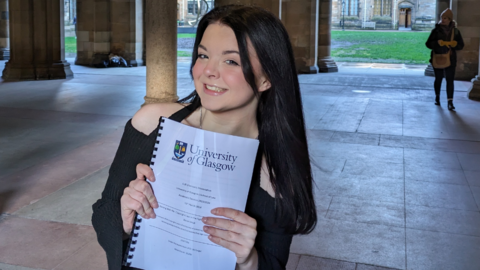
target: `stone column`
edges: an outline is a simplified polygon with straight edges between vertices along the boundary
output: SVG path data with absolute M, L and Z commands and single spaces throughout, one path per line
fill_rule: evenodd
M 108 60 L 108 55 L 110 52 L 111 28 L 110 18 L 111 14 L 110 9 L 110 0 L 77 0 L 77 56 L 75 62 L 76 65 L 94 65 L 99 64 L 103 61 Z
M 465 44 L 465 46 L 462 51 L 457 51 L 457 63 L 455 79 L 458 80 L 467 80 L 469 81 L 477 75 L 478 75 L 479 61 L 480 26 L 480 5 L 480 1 L 476 0 L 452 0 L 452 9 L 454 13 L 454 19 L 456 20 L 458 29 L 460 30 Z
M 133 66 L 143 65 L 143 14 L 144 10 L 143 5 L 143 0 L 111 0 L 111 35 L 110 52 L 116 55 L 122 56 L 127 62 L 129 64 Z
M 0 0 L 0 60 L 9 60 L 10 56 L 9 35 L 8 2 L 8 0 Z
M 174 102 L 178 99 L 177 92 L 177 35 L 176 16 L 177 2 L 173 0 L 160 1 L 156 0 L 146 0 L 145 13 L 146 52 L 147 80 L 147 92 L 145 98 L 145 104 L 165 102 Z
M 450 7 L 450 0 L 437 0 L 436 5 L 436 11 L 435 15 L 436 15 L 435 20 L 436 24 L 440 19 L 440 15 L 445 9 Z M 428 76 L 435 77 L 433 67 L 430 62 L 425 71 L 425 76 Z
M 295 59 L 295 63 L 298 73 L 316 74 L 318 72 L 316 62 L 317 31 L 318 21 L 317 22 L 318 10 L 318 0 L 284 0 L 282 4 L 282 21 L 289 34 Z
M 332 5 L 332 0 L 319 0 L 320 3 L 319 8 L 319 14 L 318 37 L 318 56 L 317 65 L 320 72 L 338 72 L 338 68 L 336 64 L 330 55 L 331 51 L 331 27 Z
M 9 1 L 10 23 L 11 58 L 6 64 L 2 77 L 6 80 L 30 80 L 53 79 L 62 79 L 74 77 L 69 63 L 65 61 L 64 42 L 64 0 L 16 0 L 14 1 Z

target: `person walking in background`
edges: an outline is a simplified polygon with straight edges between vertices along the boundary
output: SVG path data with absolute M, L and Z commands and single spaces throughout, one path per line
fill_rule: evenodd
M 447 85 L 448 110 L 454 110 L 455 108 L 453 104 L 454 86 L 454 81 L 457 57 L 455 52 L 458 50 L 462 50 L 464 46 L 463 39 L 460 32 L 456 27 L 456 23 L 453 19 L 453 13 L 451 9 L 448 8 L 441 13 L 441 18 L 432 31 L 426 43 L 427 47 L 432 50 L 430 61 L 434 69 L 435 77 L 434 85 L 435 93 L 435 105 L 440 105 L 440 92 L 442 80 L 445 77 Z

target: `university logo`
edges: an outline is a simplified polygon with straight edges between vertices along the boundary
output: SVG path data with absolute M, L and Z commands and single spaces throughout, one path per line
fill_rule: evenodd
M 185 156 L 186 152 L 186 149 L 188 145 L 187 143 L 183 142 L 177 140 L 174 149 L 174 158 L 172 158 L 173 160 L 178 161 L 183 163 L 183 160 L 180 160 Z

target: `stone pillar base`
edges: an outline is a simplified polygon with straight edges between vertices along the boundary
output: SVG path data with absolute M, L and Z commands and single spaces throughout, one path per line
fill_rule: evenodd
M 142 106 L 147 105 L 145 104 L 162 103 L 173 103 L 178 101 L 178 96 L 176 95 L 169 95 L 163 97 L 157 98 L 145 96 L 144 98 L 145 102 Z
M 430 63 L 425 70 L 425 71 L 424 75 L 426 76 L 435 77 L 433 66 Z
M 53 63 L 49 65 L 45 64 L 38 64 L 34 66 L 30 64 L 26 65 L 13 65 L 9 62 L 7 62 L 3 71 L 2 78 L 7 81 L 14 81 L 37 80 L 45 80 L 64 79 L 73 78 L 73 73 L 70 68 L 70 64 L 64 60 L 59 62 Z
M 0 48 L 0 60 L 9 60 L 10 58 L 10 50 L 5 48 Z
M 299 69 L 299 73 L 304 74 L 317 74 L 318 72 L 318 70 L 316 66 L 306 66 L 304 67 L 303 67 Z
M 472 80 L 472 85 L 470 89 L 468 91 L 468 95 L 469 99 L 480 101 L 480 75 L 478 76 L 477 76 L 473 79 Z
M 323 73 L 338 72 L 338 68 L 336 64 L 332 58 L 330 57 L 325 57 L 323 58 L 319 58 L 317 62 L 318 68 L 318 72 Z

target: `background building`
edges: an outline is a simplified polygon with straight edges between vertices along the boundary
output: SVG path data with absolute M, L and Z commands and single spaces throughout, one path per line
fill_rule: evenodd
M 342 28 L 343 21 L 345 29 L 401 29 L 405 28 L 413 30 L 429 30 L 433 28 L 435 23 L 435 18 L 436 0 L 332 0 L 332 28 Z
M 204 14 L 205 14 L 214 7 L 214 0 L 177 0 L 177 25 L 180 27 L 194 27 Z

